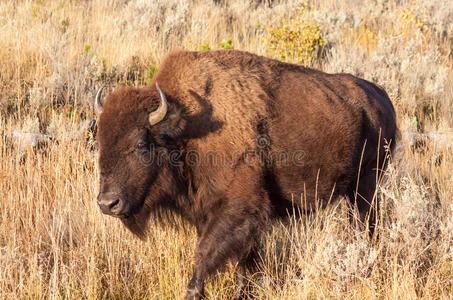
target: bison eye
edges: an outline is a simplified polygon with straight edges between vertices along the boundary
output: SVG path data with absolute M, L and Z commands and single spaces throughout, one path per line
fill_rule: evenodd
M 142 141 L 140 142 L 138 142 L 136 146 L 138 149 L 143 149 L 147 147 L 147 143 Z

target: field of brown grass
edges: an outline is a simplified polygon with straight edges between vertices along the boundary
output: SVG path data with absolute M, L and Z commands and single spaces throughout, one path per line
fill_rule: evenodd
M 276 0 L 198 0 L 194 1 L 98 0 L 88 1 L 64 0 L 2 0 L 0 7 L 0 299 L 80 299 L 182 299 L 191 274 L 196 236 L 191 227 L 151 224 L 149 237 L 143 243 L 125 230 L 118 220 L 101 214 L 95 200 L 98 187 L 97 152 L 79 122 L 93 118 L 92 101 L 100 83 L 138 85 L 148 83 L 166 52 L 176 48 L 199 50 L 230 48 L 244 50 L 333 72 L 349 72 L 384 86 L 395 106 L 402 139 L 378 191 L 382 204 L 377 231 L 380 239 L 371 238 L 348 222 L 346 200 L 340 199 L 324 210 L 274 226 L 262 238 L 258 271 L 247 275 L 257 299 L 365 299 L 453 298 L 453 7 L 449 0 L 348 0 L 344 1 L 318 0 L 303 2 Z M 206 290 L 207 299 L 230 299 L 236 278 L 230 268 L 209 281 Z M 35 145 L 13 138 L 16 133 L 45 134 L 54 138 L 45 145 Z

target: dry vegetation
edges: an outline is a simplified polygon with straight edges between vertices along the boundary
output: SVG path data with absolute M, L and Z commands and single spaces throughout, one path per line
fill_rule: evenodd
M 285 224 L 276 224 L 263 238 L 258 269 L 248 277 L 258 299 L 343 298 L 453 298 L 453 7 L 449 0 L 416 1 L 390 0 L 341 1 L 317 0 L 298 4 L 291 1 L 213 1 L 209 0 L 181 1 L 110 0 L 106 1 L 19 1 L 5 0 L 0 2 L 0 200 L 0 299 L 56 298 L 173 299 L 182 297 L 192 269 L 192 256 L 196 239 L 192 229 L 178 230 L 171 226 L 152 225 L 148 239 L 142 243 L 124 229 L 116 219 L 101 215 L 96 204 L 98 173 L 95 151 L 91 151 L 84 138 L 67 138 L 77 131 L 80 121 L 92 118 L 91 101 L 99 83 L 140 85 L 148 82 L 163 55 L 173 48 L 208 49 L 232 47 L 295 62 L 302 62 L 329 72 L 350 72 L 384 86 L 394 102 L 403 138 L 379 190 L 383 207 L 378 226 L 379 239 L 372 239 L 349 224 L 344 198 L 334 203 L 327 209 Z M 42 148 L 20 147 L 9 138 L 14 130 L 58 136 L 59 141 Z M 210 281 L 207 287 L 207 299 L 229 299 L 235 279 L 230 270 Z M 410 136 L 415 133 L 437 132 L 423 142 L 411 147 Z

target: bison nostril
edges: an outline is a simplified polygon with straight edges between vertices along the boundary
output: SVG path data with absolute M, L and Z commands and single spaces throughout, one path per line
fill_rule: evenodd
M 111 202 L 108 206 L 111 211 L 113 208 L 119 204 L 120 200 L 118 199 L 116 200 Z
M 119 215 L 124 213 L 123 211 L 125 208 L 123 201 L 120 197 L 114 196 L 109 197 L 109 195 L 101 195 L 99 198 L 98 204 L 104 214 L 115 215 Z

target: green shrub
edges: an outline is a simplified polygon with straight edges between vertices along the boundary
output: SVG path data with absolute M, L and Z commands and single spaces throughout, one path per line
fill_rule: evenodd
M 192 42 L 189 42 L 189 47 L 199 51 L 204 51 L 220 49 L 224 49 L 226 50 L 233 49 L 233 43 L 231 38 L 227 38 L 229 39 L 224 39 L 217 45 L 210 45 L 209 42 L 206 42 L 200 45 L 193 44 Z
M 153 76 L 157 70 L 157 69 L 156 65 L 151 65 L 146 71 L 145 69 L 144 77 L 144 81 L 147 85 L 150 84 L 151 81 Z
M 313 20 L 313 15 L 312 10 L 305 1 L 294 10 L 292 15 L 288 18 L 282 18 L 274 25 L 265 27 L 263 41 L 267 54 L 281 60 L 291 62 L 297 62 L 306 65 L 312 64 L 319 56 L 320 50 L 328 43 L 322 35 L 320 25 Z
M 219 45 L 219 47 L 225 49 L 225 50 L 232 49 L 232 39 L 224 39 Z

